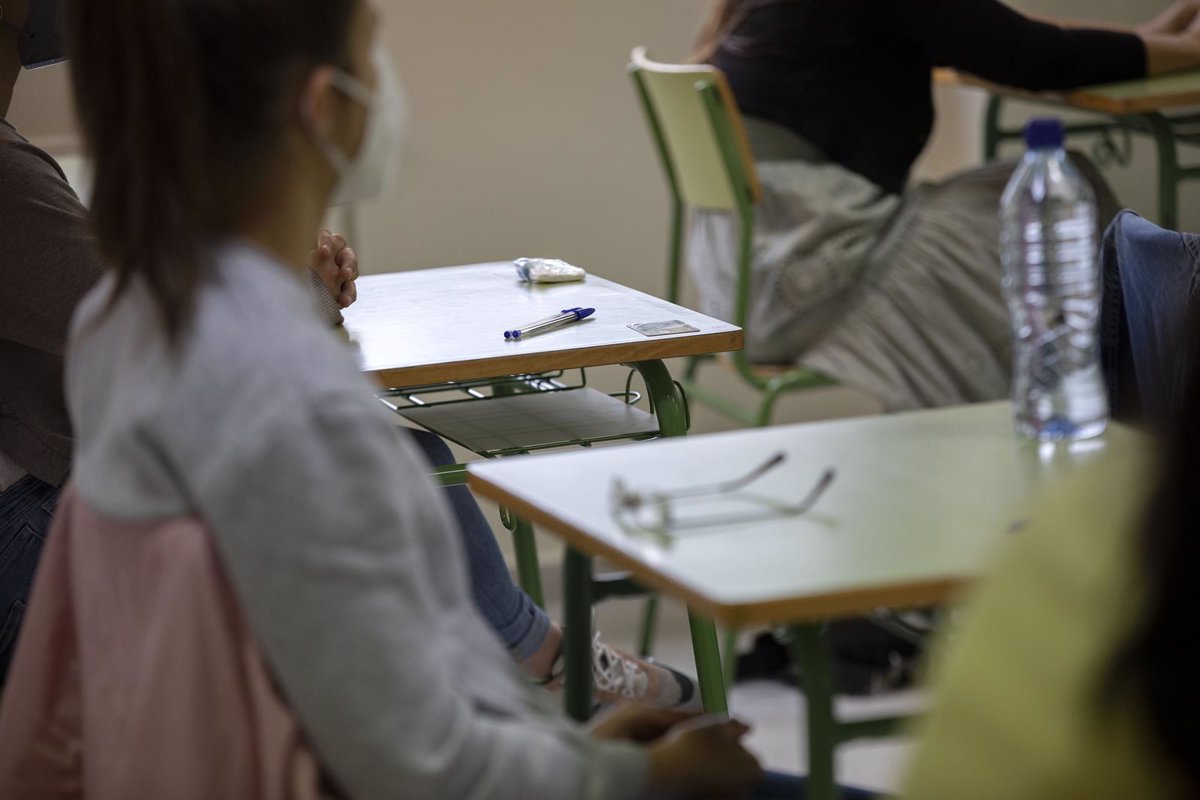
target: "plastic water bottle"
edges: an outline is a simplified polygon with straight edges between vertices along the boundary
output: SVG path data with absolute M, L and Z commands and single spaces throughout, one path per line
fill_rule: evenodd
M 1006 188 L 1001 201 L 1001 249 L 1004 289 L 1012 324 L 1014 349 L 1013 396 L 1014 422 L 1019 435 L 1042 440 L 1081 439 L 1101 434 L 1108 421 L 1108 403 L 1099 361 L 1097 331 L 1101 294 L 1096 233 L 1096 201 L 1091 187 L 1075 169 L 1063 149 L 1064 129 L 1060 120 L 1038 119 L 1029 122 L 1024 134 L 1028 150 Z

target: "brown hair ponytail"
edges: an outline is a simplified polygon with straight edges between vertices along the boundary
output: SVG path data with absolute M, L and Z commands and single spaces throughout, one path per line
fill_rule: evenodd
M 349 28 L 357 0 L 73 0 L 70 26 L 72 66 L 77 111 L 95 168 L 91 215 L 102 255 L 117 275 L 117 295 L 138 278 L 155 297 L 168 338 L 176 342 L 186 327 L 207 268 L 205 241 L 228 228 L 241 209 L 227 199 L 237 196 L 236 187 L 250 185 L 260 177 L 257 168 L 281 134 L 303 70 L 322 63 L 345 64 Z

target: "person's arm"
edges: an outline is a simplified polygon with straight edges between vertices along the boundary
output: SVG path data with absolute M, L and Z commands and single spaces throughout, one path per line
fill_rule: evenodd
M 950 66 L 996 83 L 1037 91 L 1064 89 L 1142 77 L 1147 75 L 1149 46 L 1141 36 L 1130 32 L 1064 27 L 1031 19 L 997 0 L 880 0 L 873 5 L 882 24 L 925 49 L 937 65 Z M 1155 70 L 1163 66 L 1154 58 Z
M 648 757 L 631 744 L 597 741 L 559 719 L 530 710 L 524 719 L 488 710 L 487 697 L 473 697 L 456 681 L 454 663 L 446 663 L 444 641 L 431 648 L 447 598 L 469 603 L 469 592 L 445 587 L 446 580 L 466 580 L 465 560 L 460 576 L 430 568 L 429 541 L 456 542 L 452 520 L 409 445 L 398 440 L 390 421 L 367 402 L 336 395 L 271 409 L 246 409 L 231 434 L 241 443 L 193 470 L 190 490 L 213 531 L 252 627 L 289 700 L 325 764 L 348 795 L 359 800 L 470 798 L 632 798 L 639 795 L 648 777 Z M 504 648 L 460 653 L 463 659 L 494 659 L 498 676 L 488 686 L 528 692 Z M 451 547 L 440 555 L 450 558 L 459 551 Z
M 75 306 L 100 278 L 104 269 L 86 225 L 86 212 L 54 161 L 40 149 L 17 139 L 9 131 L 0 131 L 0 245 L 4 251 L 0 266 L 0 338 L 38 351 L 63 355 L 70 322 Z
M 1061 27 L 1083 27 L 1132 33 L 1140 37 L 1146 49 L 1147 75 L 1156 75 L 1200 67 L 1200 3 L 1182 0 L 1174 3 L 1149 20 L 1139 25 L 1131 27 L 1096 21 L 1073 21 L 1041 19 Z

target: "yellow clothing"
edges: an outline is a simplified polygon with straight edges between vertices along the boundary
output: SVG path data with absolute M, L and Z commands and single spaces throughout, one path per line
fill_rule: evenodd
M 949 631 L 949 653 L 933 672 L 934 704 L 929 717 L 917 727 L 921 741 L 905 797 L 922 800 L 1063 800 L 1069 798 L 1137 800 L 1184 797 L 1179 775 L 1159 751 L 1142 707 L 1126 692 L 1117 703 L 1107 703 L 1102 694 L 1114 653 L 1125 642 L 1141 606 L 1141 574 L 1137 543 L 1148 475 L 1146 459 L 1126 458 L 1083 471 L 1055 490 L 1031 524 L 1014 535 L 991 575 L 970 599 L 960 625 Z

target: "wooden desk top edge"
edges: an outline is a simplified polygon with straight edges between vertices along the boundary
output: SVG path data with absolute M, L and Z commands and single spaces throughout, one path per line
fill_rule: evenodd
M 1178 91 L 1133 98 L 1120 98 L 1108 93 L 1113 87 L 1121 84 L 1087 87 L 1068 92 L 1054 92 L 1038 93 L 992 83 L 968 74 L 945 68 L 935 70 L 935 79 L 938 84 L 978 88 L 1009 96 L 1040 102 L 1049 102 L 1083 110 L 1116 115 L 1153 112 L 1165 109 L 1200 105 L 1200 91 Z
M 685 602 L 689 607 L 729 626 L 770 625 L 858 615 L 880 608 L 910 608 L 943 603 L 971 581 L 967 577 L 947 576 L 906 583 L 881 584 L 858 590 L 836 592 L 752 603 L 722 604 L 629 556 L 619 549 L 549 514 L 537 506 L 506 491 L 468 467 L 468 482 L 473 491 L 508 508 L 520 516 L 559 534 L 565 543 L 591 556 L 603 558 L 630 572 L 642 583 Z
M 696 334 L 608 345 L 545 352 L 532 355 L 516 354 L 510 356 L 415 366 L 382 367 L 364 372 L 385 389 L 428 385 L 456 381 L 492 378 L 501 376 L 623 364 L 642 361 L 704 355 L 741 350 L 744 344 L 744 334 L 740 328 L 729 331 L 705 334 Z

